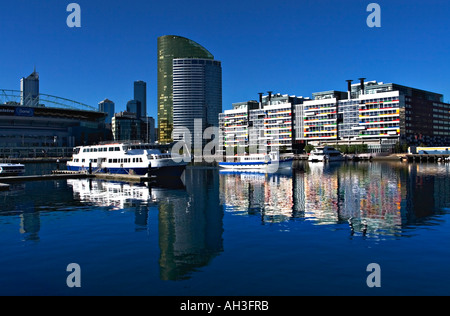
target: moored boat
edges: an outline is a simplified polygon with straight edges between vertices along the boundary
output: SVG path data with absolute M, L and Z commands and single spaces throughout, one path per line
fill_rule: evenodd
M 345 158 L 340 151 L 332 147 L 328 146 L 323 146 L 325 147 L 317 147 L 313 150 L 311 152 L 309 156 L 308 161 L 313 162 L 322 162 L 322 161 L 326 162 L 341 161 L 345 160 Z
M 0 176 L 6 177 L 7 176 L 16 176 L 23 175 L 25 172 L 25 165 L 21 164 L 4 163 L 0 163 Z
M 232 170 L 250 170 L 264 172 L 269 172 L 269 173 L 278 171 L 280 169 L 291 169 L 293 162 L 293 157 L 280 158 L 279 152 L 271 152 L 268 154 L 256 154 L 244 155 L 235 157 L 235 161 L 227 161 L 219 163 L 219 167 L 222 168 Z
M 180 177 L 186 167 L 187 162 L 182 161 L 181 156 L 168 153 L 163 153 L 158 149 L 153 148 L 154 146 L 147 144 L 117 143 L 110 143 L 101 145 L 85 146 L 75 147 L 72 159 L 67 164 L 68 171 L 84 171 L 92 173 L 101 173 L 122 174 L 155 176 L 160 177 L 164 176 L 171 177 Z M 175 160 L 173 158 L 181 158 Z

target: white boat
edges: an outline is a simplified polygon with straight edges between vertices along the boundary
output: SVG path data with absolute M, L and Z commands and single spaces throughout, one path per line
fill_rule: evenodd
M 183 161 L 179 162 L 174 161 L 174 158 L 180 158 L 181 156 L 169 153 L 163 153 L 158 149 L 153 148 L 154 146 L 147 144 L 117 143 L 110 143 L 110 144 L 87 146 L 81 146 L 74 148 L 73 158 L 67 164 L 68 171 L 89 171 L 93 173 L 101 173 L 122 174 L 155 176 L 160 177 L 164 176 L 173 177 L 180 177 L 186 167 L 187 163 Z
M 345 160 L 345 158 L 340 151 L 332 147 L 328 146 L 323 146 L 325 147 L 317 147 L 313 150 L 311 152 L 308 158 L 308 161 L 313 162 L 326 162 L 341 161 Z
M 22 164 L 2 163 L 0 163 L 0 176 L 14 176 L 23 175 L 25 172 L 25 166 Z
M 268 154 L 254 154 L 239 156 L 235 157 L 235 161 L 219 162 L 219 167 L 230 170 L 249 170 L 269 172 L 269 173 L 276 172 L 280 169 L 291 169 L 293 162 L 293 157 L 280 158 L 279 152 L 271 152 Z

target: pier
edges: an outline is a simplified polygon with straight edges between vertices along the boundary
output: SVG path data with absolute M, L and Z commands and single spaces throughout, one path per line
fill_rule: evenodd
M 17 182 L 38 181 L 53 180 L 76 179 L 101 179 L 111 181 L 141 182 L 151 182 L 156 180 L 156 177 L 148 177 L 135 175 L 121 174 L 107 174 L 103 173 L 91 174 L 84 172 L 78 172 L 62 170 L 56 170 L 51 173 L 53 174 L 43 175 L 21 176 L 0 177 L 0 191 L 5 191 L 9 190 L 9 186 L 7 183 Z
M 406 154 L 403 159 L 409 162 L 443 162 L 448 161 L 448 160 L 450 156 L 449 154 Z

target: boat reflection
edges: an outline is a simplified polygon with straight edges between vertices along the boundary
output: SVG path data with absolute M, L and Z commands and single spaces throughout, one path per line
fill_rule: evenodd
M 74 199 L 86 203 L 102 207 L 108 207 L 112 210 L 117 210 L 131 208 L 145 207 L 156 204 L 159 200 L 164 198 L 164 192 L 168 189 L 179 189 L 184 188 L 183 183 L 179 180 L 168 183 L 159 183 L 155 184 L 143 183 L 138 183 L 116 182 L 102 180 L 84 179 L 78 180 L 67 180 L 69 187 L 72 187 L 74 194 Z
M 223 251 L 223 211 L 218 200 L 218 178 L 213 170 L 186 170 L 184 177 L 184 184 L 170 182 L 153 184 L 148 185 L 111 182 L 96 180 L 69 180 L 69 184 L 73 189 L 74 197 L 84 203 L 92 204 L 114 210 L 131 209 L 135 211 L 135 223 L 144 229 L 148 227 L 148 213 L 152 207 L 158 211 L 158 230 L 160 255 L 159 262 L 161 280 L 170 280 L 189 279 L 192 272 L 208 264 L 212 259 Z
M 220 199 L 225 211 L 240 214 L 260 215 L 262 223 L 271 222 L 281 222 L 293 216 L 293 190 L 292 171 L 275 173 L 270 174 L 266 173 L 238 172 L 220 171 Z
M 357 163 L 319 163 L 305 163 L 299 166 L 292 175 L 275 174 L 271 175 L 250 175 L 245 173 L 221 174 L 221 202 L 227 212 L 261 216 L 263 222 L 285 221 L 295 219 L 302 219 L 318 225 L 346 224 L 351 234 L 357 233 L 380 235 L 393 235 L 402 234 L 405 227 L 418 224 L 430 224 L 430 216 L 445 213 L 450 205 L 450 172 L 448 166 L 442 165 L 361 162 Z

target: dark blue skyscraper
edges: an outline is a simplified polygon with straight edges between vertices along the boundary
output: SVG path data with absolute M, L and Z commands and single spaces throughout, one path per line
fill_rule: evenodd
M 139 108 L 136 113 L 138 114 L 138 118 L 145 118 L 147 115 L 147 101 L 146 86 L 146 82 L 140 80 L 134 82 L 134 100 L 140 101 Z
M 111 124 L 112 122 L 112 118 L 114 117 L 115 111 L 115 106 L 114 102 L 108 99 L 106 99 L 98 103 L 99 107 L 99 111 L 102 112 L 107 113 L 107 117 L 105 119 L 105 123 L 107 124 Z
M 142 105 L 141 107 L 141 102 L 137 100 L 131 100 L 127 102 L 127 112 L 134 113 L 136 114 L 136 118 L 139 119 L 143 118 L 142 117 L 142 113 L 141 111 Z

